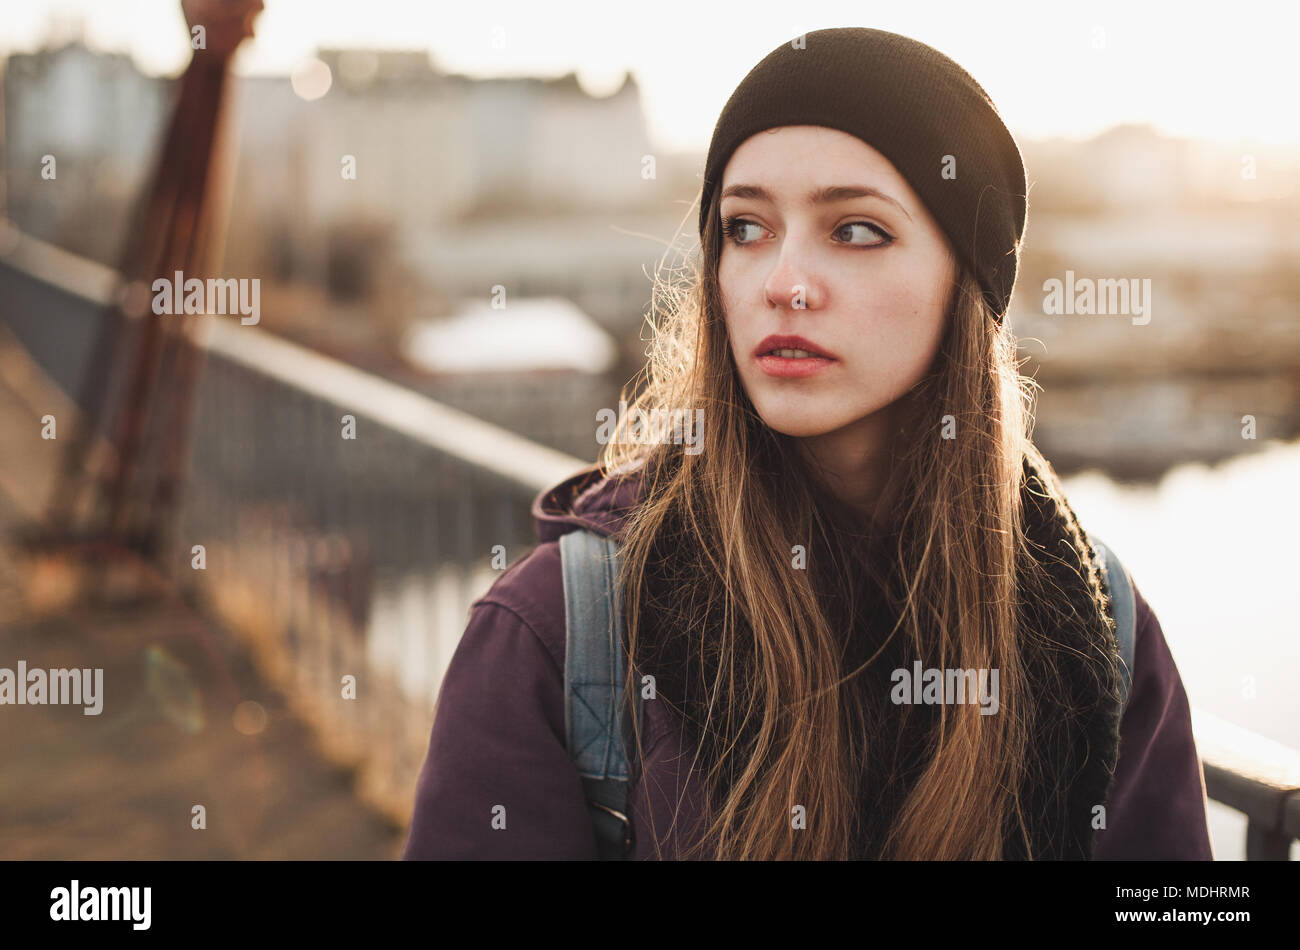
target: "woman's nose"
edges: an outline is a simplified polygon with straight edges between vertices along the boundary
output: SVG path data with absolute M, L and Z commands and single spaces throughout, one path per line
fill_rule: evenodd
M 824 301 L 824 289 L 822 283 L 814 274 L 811 265 L 807 263 L 807 256 L 787 243 L 782 246 L 776 265 L 769 274 L 764 286 L 765 299 L 769 306 L 795 310 L 820 308 Z

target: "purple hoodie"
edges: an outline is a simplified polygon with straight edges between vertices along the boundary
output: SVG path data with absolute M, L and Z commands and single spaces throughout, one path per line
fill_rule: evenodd
M 404 859 L 596 859 L 597 845 L 580 778 L 565 748 L 563 674 L 565 655 L 565 612 L 558 538 L 580 526 L 605 535 L 618 534 L 636 494 L 633 480 L 602 479 L 593 465 L 538 496 L 532 507 L 540 544 L 507 570 L 471 608 L 468 624 L 441 686 L 427 757 L 419 778 Z M 1136 617 L 1134 675 L 1120 730 L 1121 742 L 1105 829 L 1098 833 L 1093 858 L 1099 860 L 1212 860 L 1203 775 L 1193 738 L 1188 698 L 1157 618 L 1135 585 Z M 651 818 L 666 857 L 675 857 L 680 830 L 692 829 L 698 820 L 701 789 L 698 773 L 688 773 L 692 755 L 664 703 L 645 703 L 645 777 L 630 788 L 628 805 L 635 831 L 634 859 L 654 858 Z M 504 806 L 505 828 L 493 827 L 498 805 Z

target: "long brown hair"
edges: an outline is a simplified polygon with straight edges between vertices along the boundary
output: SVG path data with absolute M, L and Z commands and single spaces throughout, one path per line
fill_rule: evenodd
M 702 264 L 656 273 L 648 364 L 623 392 L 630 407 L 600 457 L 603 472 L 641 469 L 642 495 L 623 532 L 621 579 L 630 650 L 636 664 L 653 630 L 700 630 L 698 655 L 686 678 L 702 684 L 709 767 L 702 775 L 708 794 L 703 832 L 677 856 L 728 859 L 851 859 L 865 751 L 889 737 L 843 684 L 862 671 L 844 669 L 843 635 L 870 567 L 845 549 L 844 517 L 791 439 L 765 426 L 743 388 L 730 352 L 717 277 L 722 242 L 714 204 L 701 243 Z M 1007 833 L 1027 830 L 1018 795 L 1033 719 L 1032 700 L 1016 637 L 1017 554 L 1023 542 L 1019 486 L 1032 412 L 1032 384 L 1019 375 L 1012 333 L 993 316 L 971 275 L 960 266 L 943 342 L 931 370 L 907 396 L 875 522 L 862 526 L 892 585 L 892 631 L 908 654 L 947 668 L 999 670 L 1000 712 L 982 716 L 976 703 L 937 708 L 924 752 L 877 856 L 908 859 L 999 859 Z M 637 413 L 691 412 L 704 410 L 698 450 L 684 451 L 682 442 L 630 436 L 630 418 Z M 792 569 L 791 553 L 799 544 L 827 555 L 808 557 L 807 570 Z M 629 665 L 627 689 L 640 689 L 644 666 Z M 666 579 L 670 596 L 656 595 L 650 576 Z M 792 811 L 806 808 L 806 827 L 793 828 Z M 636 731 L 637 761 L 645 752 Z

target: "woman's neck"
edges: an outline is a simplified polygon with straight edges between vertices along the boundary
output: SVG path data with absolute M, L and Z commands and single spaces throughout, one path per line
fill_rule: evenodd
M 798 439 L 799 449 L 826 489 L 840 501 L 869 520 L 875 515 L 876 505 L 888 477 L 892 445 L 898 413 L 897 403 L 829 433 Z

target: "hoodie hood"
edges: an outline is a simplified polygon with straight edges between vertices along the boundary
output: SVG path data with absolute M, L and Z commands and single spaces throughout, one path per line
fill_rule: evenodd
M 539 494 L 533 501 L 531 510 L 539 540 L 543 543 L 554 540 L 578 528 L 588 529 L 603 536 L 621 537 L 623 525 L 631 514 L 639 495 L 640 481 L 635 471 L 623 474 L 602 473 L 599 463 L 594 463 Z

